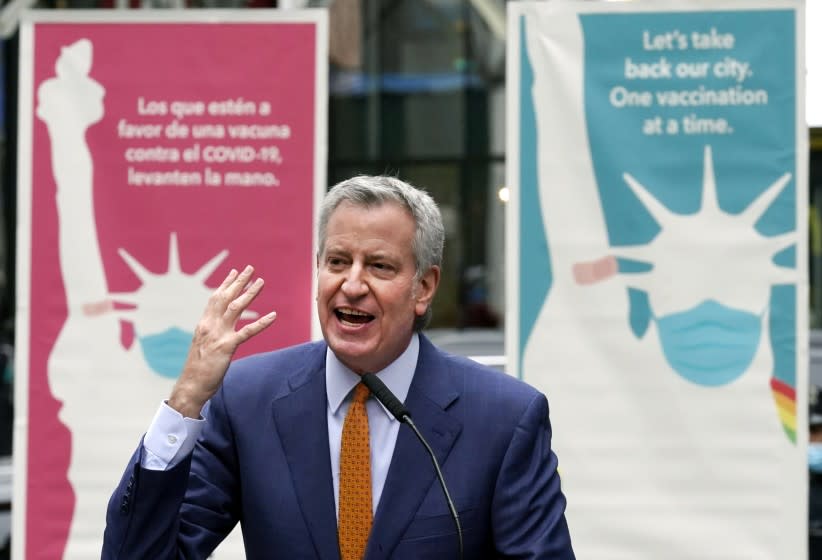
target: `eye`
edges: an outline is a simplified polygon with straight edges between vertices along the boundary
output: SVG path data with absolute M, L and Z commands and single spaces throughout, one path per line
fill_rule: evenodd
M 336 256 L 330 256 L 326 258 L 326 264 L 329 268 L 334 269 L 339 269 L 345 266 L 346 262 L 343 258 Z
M 391 264 L 387 262 L 381 261 L 376 261 L 370 264 L 376 275 L 383 277 L 391 275 L 395 272 L 396 268 Z

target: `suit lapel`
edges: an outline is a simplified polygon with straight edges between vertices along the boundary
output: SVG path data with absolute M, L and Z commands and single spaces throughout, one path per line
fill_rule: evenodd
M 273 412 L 275 423 L 289 466 L 294 488 L 305 520 L 310 531 L 319 559 L 338 560 L 337 527 L 332 476 L 329 455 L 326 408 L 327 404 L 324 368 L 325 345 L 321 345 L 316 358 L 302 370 L 294 374 L 287 385 L 273 401 Z
M 431 459 L 423 446 L 409 426 L 401 426 L 372 529 L 365 558 L 386 558 L 390 556 L 415 514 L 432 484 L 438 484 Z M 462 423 L 445 409 L 460 396 L 438 351 L 420 334 L 420 353 L 414 377 L 405 403 L 415 424 L 431 447 L 441 467 L 444 463 L 462 427 Z

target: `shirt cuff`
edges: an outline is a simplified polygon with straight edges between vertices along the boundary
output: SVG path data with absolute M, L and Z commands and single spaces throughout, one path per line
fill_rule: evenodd
M 151 470 L 166 470 L 174 467 L 192 452 L 205 423 L 203 418 L 195 419 L 183 417 L 179 412 L 168 406 L 167 401 L 163 402 L 155 415 L 143 441 L 144 452 L 141 461 L 141 467 Z

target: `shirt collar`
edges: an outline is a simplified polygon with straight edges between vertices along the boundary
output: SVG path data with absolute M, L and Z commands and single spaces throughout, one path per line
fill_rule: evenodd
M 416 367 L 419 351 L 419 339 L 417 333 L 414 333 L 406 350 L 393 362 L 379 372 L 374 372 L 401 402 L 405 402 Z M 335 414 L 351 391 L 360 382 L 360 376 L 353 372 L 339 360 L 329 347 L 326 353 L 326 388 L 328 405 L 331 415 Z M 381 407 L 393 422 L 397 419 L 380 403 Z

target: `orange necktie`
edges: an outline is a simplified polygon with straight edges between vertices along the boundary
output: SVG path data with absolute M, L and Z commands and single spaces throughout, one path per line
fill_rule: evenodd
M 360 382 L 355 388 L 354 395 L 345 419 L 342 433 L 340 459 L 339 507 L 338 536 L 341 556 L 342 560 L 361 560 L 364 554 L 372 522 L 372 496 L 368 418 L 366 413 L 365 402 L 369 395 L 369 389 Z

